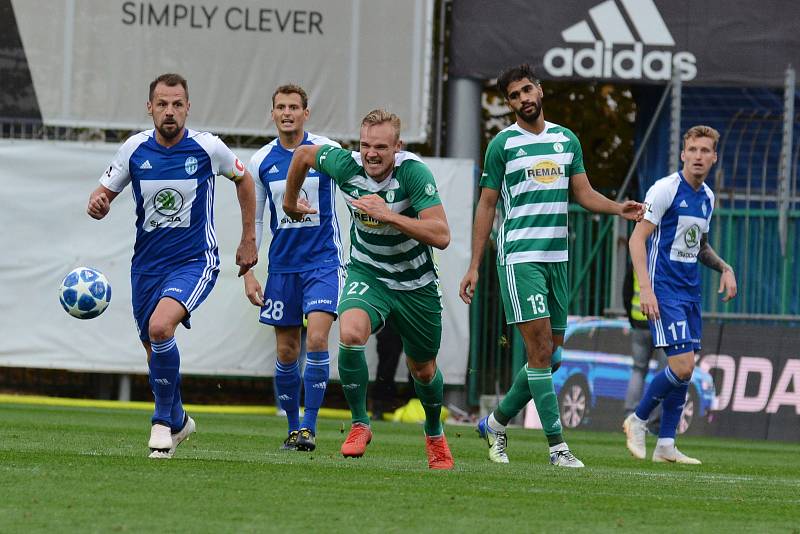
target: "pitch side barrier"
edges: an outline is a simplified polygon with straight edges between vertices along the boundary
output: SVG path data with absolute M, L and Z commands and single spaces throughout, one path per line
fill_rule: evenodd
M 706 319 L 704 323 L 701 350 L 690 386 L 684 413 L 678 430 L 688 434 L 762 440 L 800 441 L 800 331 L 794 324 L 774 325 Z M 626 320 L 600 320 L 590 328 L 575 334 L 566 341 L 562 366 L 553 378 L 559 398 L 563 425 L 568 428 L 610 431 L 620 431 L 623 418 L 623 402 L 632 367 L 630 329 Z M 540 427 L 532 402 L 526 411 L 525 426 L 533 428 Z M 647 381 L 658 371 L 652 361 Z M 651 422 L 651 429 L 657 432 L 658 422 Z

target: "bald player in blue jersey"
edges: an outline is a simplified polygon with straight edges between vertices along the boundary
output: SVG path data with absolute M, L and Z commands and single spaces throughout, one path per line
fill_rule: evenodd
M 244 276 L 245 292 L 251 303 L 260 307 L 260 323 L 274 326 L 277 348 L 275 379 L 276 396 L 280 406 L 287 413 L 288 433 L 282 448 L 286 450 L 311 451 L 315 449 L 316 421 L 325 393 L 329 376 L 328 336 L 335 317 L 343 278 L 341 237 L 335 211 L 335 187 L 330 177 L 313 169 L 307 175 L 301 194 L 304 202 L 316 211 L 295 222 L 283 211 L 283 198 L 286 185 L 286 177 L 295 149 L 302 145 L 340 145 L 327 138 L 306 132 L 304 125 L 310 114 L 307 94 L 299 85 L 279 86 L 273 93 L 271 116 L 279 136 L 254 154 L 247 168 L 256 179 L 256 223 L 257 246 L 260 246 L 264 216 L 268 213 L 272 238 L 269 249 L 268 275 L 263 292 L 254 274 L 250 272 Z M 303 316 L 307 316 L 306 365 L 301 377 L 299 361 Z M 299 414 L 301 388 L 304 392 L 304 412 L 301 422 Z
M 694 126 L 684 134 L 682 155 L 683 169 L 659 180 L 648 190 L 645 201 L 646 209 L 644 219 L 637 224 L 629 240 L 629 245 L 633 266 L 640 283 L 640 305 L 642 313 L 648 317 L 654 345 L 665 349 L 669 364 L 653 378 L 635 411 L 626 418 L 623 427 L 627 437 L 627 447 L 635 458 L 644 459 L 646 455 L 646 423 L 653 409 L 661 402 L 662 414 L 658 440 L 652 456 L 652 461 L 691 464 L 701 464 L 699 460 L 683 454 L 675 445 L 676 432 L 695 365 L 695 356 L 701 347 L 702 326 L 701 317 L 701 283 L 698 262 L 721 273 L 718 293 L 723 294 L 723 302 L 736 297 L 737 285 L 733 269 L 717 255 L 708 242 L 708 233 L 715 201 L 714 194 L 705 182 L 713 164 L 717 161 L 716 148 L 720 134 L 709 126 Z
M 156 401 L 149 442 L 150 458 L 171 458 L 177 446 L 196 430 L 195 422 L 183 409 L 180 388 L 180 355 L 174 336 L 178 323 L 190 328 L 190 316 L 211 292 L 216 280 L 220 263 L 213 219 L 215 175 L 224 175 L 235 183 L 242 219 L 242 234 L 236 257 L 240 277 L 258 262 L 255 235 L 255 196 L 253 179 L 244 166 L 219 138 L 209 133 L 190 130 L 184 126 L 190 106 L 187 81 L 178 74 L 162 74 L 150 84 L 147 111 L 153 117 L 154 128 L 131 136 L 121 147 L 90 197 L 86 211 L 93 218 L 102 219 L 109 213 L 111 202 L 130 183 L 135 201 L 136 233 L 131 269 L 132 305 L 139 336 L 147 352 L 150 383 Z

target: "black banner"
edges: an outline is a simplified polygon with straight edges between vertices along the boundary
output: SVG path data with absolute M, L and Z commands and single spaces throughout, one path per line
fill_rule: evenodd
M 690 384 L 684 413 L 678 430 L 688 434 L 764 440 L 800 441 L 800 329 L 786 326 L 761 326 L 750 323 L 704 321 L 701 352 Z M 553 377 L 560 403 L 562 423 L 565 427 L 620 431 L 624 413 L 623 401 L 631 373 L 631 331 L 625 321 L 605 320 L 570 335 L 565 343 L 564 360 L 560 370 Z M 651 431 L 658 433 L 658 413 L 651 420 Z M 657 372 L 655 362 L 651 362 L 649 378 Z
M 787 65 L 800 65 L 800 33 L 796 30 L 800 17 L 800 3 L 776 0 L 577 0 L 562 2 L 460 0 L 454 3 L 450 53 L 450 75 L 486 79 L 494 78 L 503 68 L 524 62 L 531 63 L 541 78 L 570 80 L 599 79 L 641 83 L 662 83 L 670 78 L 673 67 L 677 68 L 684 82 L 704 85 L 781 86 Z

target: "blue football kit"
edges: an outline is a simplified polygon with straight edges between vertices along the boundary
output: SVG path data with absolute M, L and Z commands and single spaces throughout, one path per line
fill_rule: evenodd
M 260 315 L 260 322 L 276 326 L 301 326 L 303 316 L 313 311 L 324 311 L 335 315 L 342 281 L 343 248 L 335 208 L 335 184 L 329 176 L 310 169 L 300 192 L 300 197 L 306 200 L 318 213 L 308 215 L 301 221 L 293 221 L 283 210 L 283 201 L 286 185 L 286 176 L 294 150 L 284 148 L 277 138 L 256 152 L 247 167 L 256 180 L 256 226 L 257 244 L 260 248 L 264 216 L 269 211 L 269 225 L 272 237 L 269 249 L 268 277 L 265 285 L 264 302 Z M 339 146 L 329 139 L 305 132 L 302 144 Z
M 714 194 L 705 183 L 696 191 L 686 180 L 680 171 L 655 182 L 647 193 L 645 201 L 647 209 L 644 219 L 657 226 L 648 242 L 648 271 L 653 289 L 659 304 L 660 319 L 650 323 L 655 347 L 665 347 L 668 355 L 679 354 L 700 349 L 702 330 L 700 310 L 701 292 L 701 280 L 697 260 L 702 236 L 708 233 L 714 204 Z
M 182 405 L 180 389 L 180 355 L 174 337 L 150 343 L 149 326 L 150 317 L 161 299 L 168 297 L 180 302 L 186 310 L 183 325 L 189 328 L 189 316 L 209 295 L 216 280 L 220 265 L 213 215 L 215 176 L 219 174 L 235 180 L 244 175 L 245 167 L 219 138 L 209 133 L 185 129 L 183 137 L 172 147 L 164 147 L 156 141 L 154 130 L 143 131 L 132 136 L 123 143 L 99 182 L 109 190 L 119 193 L 130 183 L 135 203 L 136 221 L 136 237 L 131 269 L 132 303 L 134 316 L 141 340 L 150 344 L 152 356 L 148 360 L 150 383 L 155 399 L 155 410 L 151 423 L 168 426 L 173 434 L 194 431 L 193 421 L 189 431 L 184 430 L 189 422 Z M 171 449 L 153 450 L 152 454 L 172 455 Z
M 260 249 L 265 214 L 269 212 L 269 225 L 272 237 L 269 249 L 268 272 L 259 319 L 261 323 L 281 327 L 300 327 L 303 323 L 303 316 L 313 312 L 326 312 L 336 317 L 339 294 L 344 280 L 342 243 L 335 208 L 335 184 L 330 177 L 313 169 L 309 170 L 299 194 L 317 212 L 305 216 L 302 221 L 294 221 L 283 211 L 283 200 L 286 188 L 286 177 L 294 151 L 281 145 L 280 139 L 276 138 L 253 155 L 247 167 L 256 180 L 256 227 L 257 245 Z M 302 435 L 305 431 L 316 434 L 316 417 L 323 401 L 329 377 L 329 355 L 327 351 L 307 352 L 305 369 L 301 371 L 299 360 L 288 364 L 276 360 L 275 381 L 276 396 L 280 406 L 287 413 L 288 431 L 286 446 L 291 447 L 292 436 Z M 330 139 L 305 132 L 301 145 L 339 145 Z M 301 423 L 299 414 L 301 385 L 304 392 L 304 411 Z M 302 447 L 304 442 L 298 441 L 298 448 Z

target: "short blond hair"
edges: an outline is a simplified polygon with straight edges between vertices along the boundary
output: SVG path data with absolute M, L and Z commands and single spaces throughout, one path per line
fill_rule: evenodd
M 720 135 L 718 131 L 712 127 L 704 125 L 696 125 L 687 130 L 683 137 L 684 147 L 685 149 L 686 143 L 689 139 L 701 138 L 704 137 L 711 138 L 713 142 L 713 147 L 716 152 L 717 145 L 720 138 Z
M 386 123 L 390 123 L 394 130 L 396 140 L 399 140 L 401 127 L 401 122 L 399 117 L 393 113 L 383 109 L 376 109 L 369 112 L 362 120 L 361 126 L 371 126 Z

